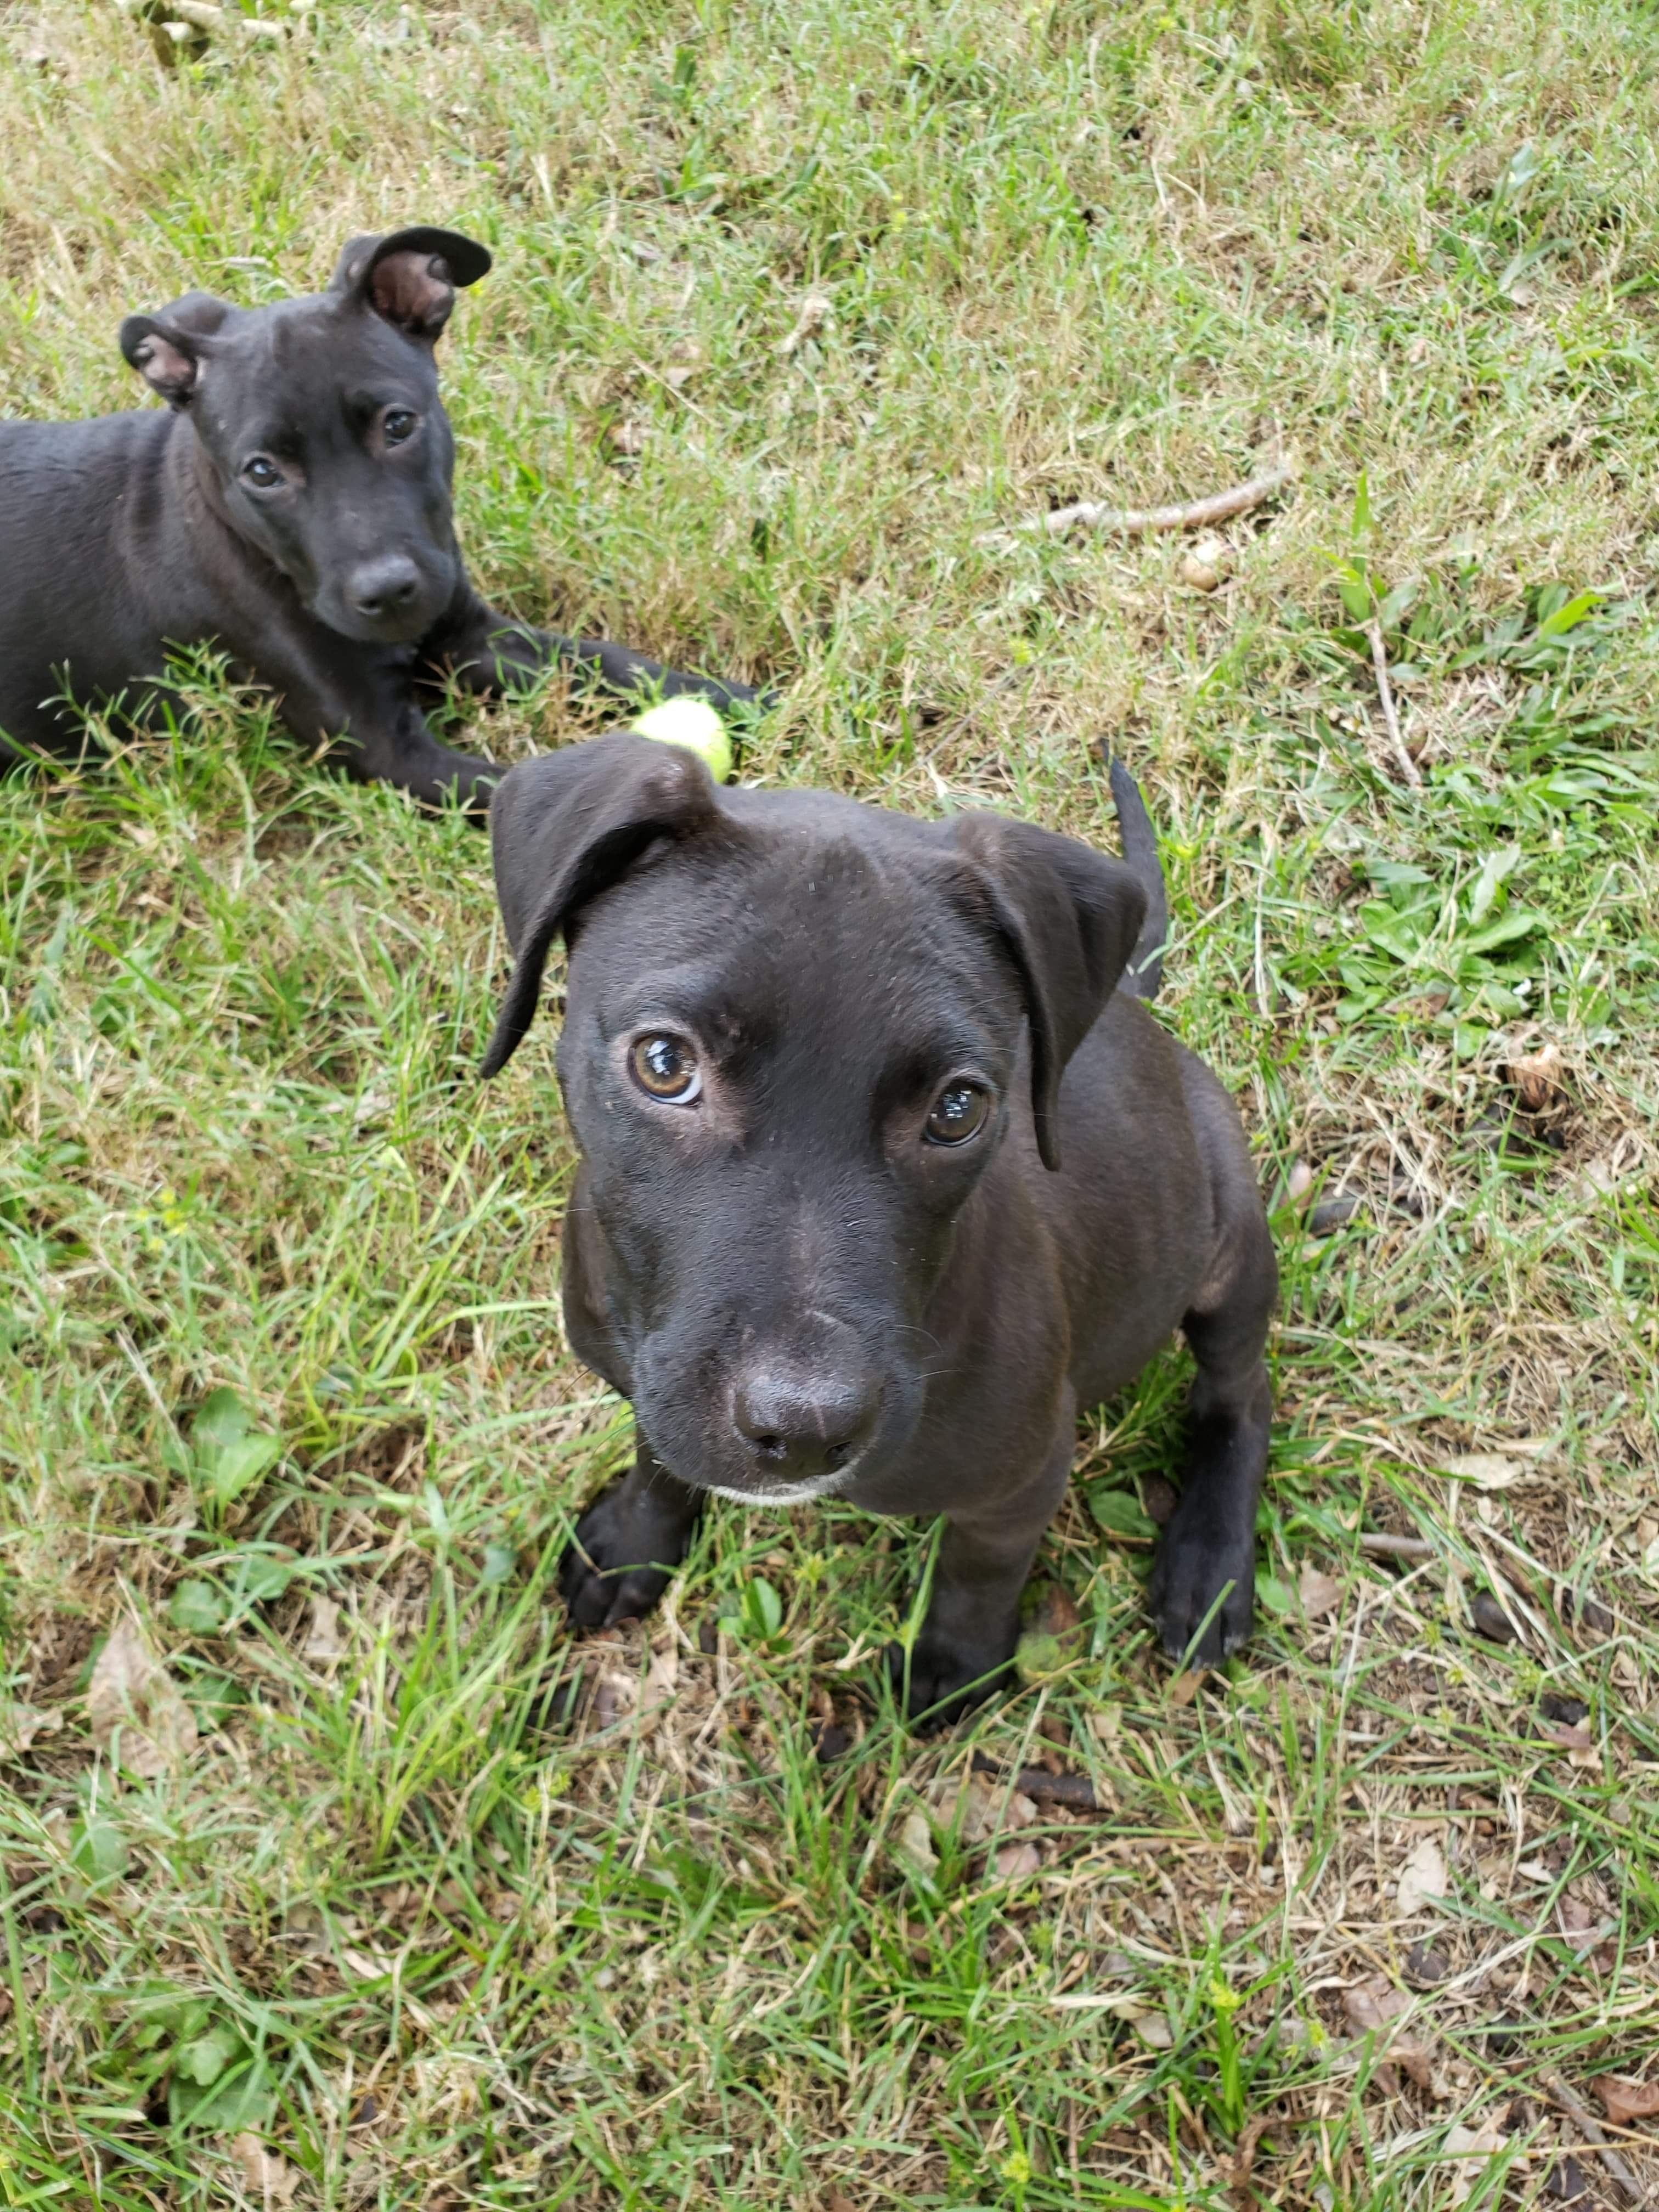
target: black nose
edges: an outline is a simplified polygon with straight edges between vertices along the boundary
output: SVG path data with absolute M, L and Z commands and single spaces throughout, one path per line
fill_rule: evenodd
M 799 1367 L 782 1359 L 760 1357 L 740 1373 L 733 1392 L 732 1424 L 747 1444 L 757 1478 L 797 1482 L 827 1475 L 850 1463 L 870 1437 L 879 1412 L 881 1392 L 874 1377 L 852 1368 Z
M 388 556 L 359 567 L 350 577 L 346 593 L 353 611 L 370 620 L 385 618 L 407 611 L 415 600 L 421 586 L 420 573 L 413 561 L 405 556 Z

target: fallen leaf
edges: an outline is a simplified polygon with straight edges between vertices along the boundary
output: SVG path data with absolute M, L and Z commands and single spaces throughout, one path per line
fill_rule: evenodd
M 1508 1077 L 1523 1108 L 1533 1113 L 1541 1110 L 1563 1091 L 1564 1060 L 1558 1044 L 1547 1042 L 1537 1053 L 1517 1055 L 1509 1062 Z
M 1349 1987 L 1344 1993 L 1345 2009 L 1352 2026 L 1360 2033 L 1380 2032 L 1410 2006 L 1410 1996 L 1393 1987 L 1383 1975 L 1373 1975 Z
M 1166 2016 L 1162 2012 L 1139 2011 L 1125 2015 L 1134 2032 L 1149 2047 L 1158 2050 L 1168 2050 L 1173 2047 L 1173 2034 Z
M 1495 1453 L 1476 1453 L 1448 1455 L 1439 1462 L 1441 1471 L 1486 1491 L 1501 1490 L 1512 1485 L 1528 1471 L 1521 1462 Z
M 1319 1620 L 1336 1608 L 1340 1601 L 1342 1585 L 1338 1580 L 1313 1568 L 1310 1565 L 1304 1565 L 1298 1580 L 1298 1595 L 1304 1616 L 1310 1621 Z
M 196 1747 L 198 1732 L 191 1709 L 167 1671 L 149 1648 L 135 1620 L 125 1614 L 112 1628 L 93 1671 L 87 1698 L 88 1716 L 95 1740 L 131 1771 L 148 1779 L 179 1766 Z
M 1015 1842 L 1003 1844 L 995 1851 L 994 1862 L 997 1878 L 1004 1881 L 1024 1880 L 1038 1873 L 1043 1865 L 1041 1852 L 1036 1845 L 1026 1842 Z
M 1424 1836 L 1404 1862 L 1398 1881 L 1396 1905 L 1401 1917 L 1411 1917 L 1421 1911 L 1425 1899 L 1444 1898 L 1449 1887 L 1447 1870 L 1440 1844 L 1433 1836 Z
M 254 2134 L 247 2131 L 234 2136 L 230 2148 L 246 2188 L 255 2203 L 264 2207 L 284 2207 L 290 2203 L 299 2187 L 302 2177 L 298 2170 L 265 2147 Z
M 929 1881 L 937 1872 L 939 1862 L 932 1843 L 932 1832 L 927 1816 L 920 1811 L 912 1811 L 902 1821 L 893 1850 L 902 1863 Z
M 1582 1723 L 1571 1725 L 1540 1719 L 1535 1723 L 1538 1735 L 1566 1753 L 1571 1764 L 1580 1765 L 1600 1765 L 1600 1755 L 1589 1729 Z
M 1038 1818 L 1036 1807 L 1030 1798 L 1006 1785 L 997 1788 L 981 1774 L 971 1774 L 958 1781 L 953 1777 L 942 1778 L 929 1794 L 941 1825 L 948 1826 L 959 1821 L 959 1834 L 964 1844 L 984 1842 L 1000 1832 L 1015 1832 L 1030 1825 Z
M 1202 1674 L 1200 1670 L 1189 1669 L 1173 1679 L 1166 1692 L 1166 1704 L 1177 1708 L 1182 1708 L 1191 1704 L 1202 1681 Z
M 1616 2125 L 1627 2125 L 1634 2120 L 1659 2115 L 1659 2081 L 1636 2084 L 1611 2075 L 1595 2077 L 1589 2085 L 1604 2106 L 1608 2120 Z
M 1407 1956 L 1405 1970 L 1407 1978 L 1417 1989 L 1431 1989 L 1448 1978 L 1452 1970 L 1450 1961 L 1425 1939 L 1413 1945 Z
M 1456 2207 L 1465 2203 L 1480 2180 L 1482 2170 L 1500 2150 L 1504 2142 L 1496 2118 L 1492 2118 L 1475 2130 L 1457 2124 L 1448 2131 L 1442 2150 L 1442 2157 L 1457 2162 L 1459 2170 L 1452 2179 L 1449 2201 Z
M 1428 2045 L 1414 2038 L 1401 2035 L 1389 2047 L 1389 2059 L 1405 2071 L 1415 2086 L 1426 2094 L 1439 2095 L 1434 2078 L 1431 2050 Z
M 310 1624 L 303 1650 L 303 1656 L 313 1661 L 328 1662 L 342 1657 L 346 1647 L 340 1629 L 341 1605 L 337 1601 L 319 1595 L 311 1600 Z
M 63 1725 L 63 1714 L 58 1710 L 40 1708 L 21 1702 L 0 1705 L 0 1752 L 15 1755 L 27 1752 L 37 1737 L 55 1732 Z
M 833 319 L 833 302 L 823 295 L 810 294 L 803 300 L 794 326 L 778 348 L 779 356 L 787 359 L 807 340 L 816 337 Z

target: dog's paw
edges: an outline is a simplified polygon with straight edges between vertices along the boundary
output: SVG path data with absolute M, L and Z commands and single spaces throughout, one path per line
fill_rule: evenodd
M 1217 1526 L 1212 1517 L 1186 1511 L 1182 1501 L 1164 1532 L 1148 1592 L 1164 1650 L 1172 1660 L 1203 1668 L 1215 1668 L 1248 1640 L 1252 1622 L 1255 1559 L 1254 1529 L 1237 1533 Z
M 925 1623 L 908 1657 L 902 1644 L 888 1644 L 884 1660 L 896 1698 L 902 1703 L 907 1718 L 932 1730 L 949 1726 L 997 1692 L 1009 1671 L 1012 1650 L 941 1634 Z
M 625 1482 L 605 1491 L 583 1515 L 560 1564 L 559 1588 L 574 1626 L 594 1630 L 645 1617 L 656 1607 L 686 1547 L 686 1530 L 642 1507 Z

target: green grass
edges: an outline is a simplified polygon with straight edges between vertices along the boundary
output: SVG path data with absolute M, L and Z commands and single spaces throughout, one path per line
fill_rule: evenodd
M 475 1078 L 504 963 L 480 838 L 314 768 L 204 663 L 185 727 L 82 779 L 0 789 L 0 2203 L 144 2207 L 1000 2208 L 1523 2205 L 1569 2155 L 1616 2201 L 1553 2090 L 1659 2071 L 1659 1306 L 1656 556 L 1659 49 L 1640 0 L 1289 0 L 1240 6 L 488 0 L 462 12 L 322 4 L 309 37 L 218 42 L 172 72 L 112 6 L 0 10 L 0 408 L 58 416 L 138 402 L 113 340 L 121 315 L 204 284 L 249 301 L 321 283 L 347 233 L 422 219 L 470 228 L 499 257 L 443 343 L 464 538 L 485 587 L 523 612 L 788 687 L 748 767 L 924 811 L 973 802 L 1109 836 L 1092 743 L 1109 733 L 1140 776 L 1162 831 L 1177 926 L 1164 1012 L 1239 1096 L 1267 1187 L 1357 1201 L 1330 1235 L 1279 1205 L 1284 1293 L 1258 1638 L 1224 1679 L 1171 1692 L 1141 1601 L 1157 1482 L 1179 1450 L 1180 1352 L 1090 1424 L 1043 1564 L 1081 1613 L 1077 1653 L 956 1738 L 919 1743 L 899 1728 L 872 1664 L 925 1563 L 930 1532 L 842 1511 L 711 1516 L 660 1619 L 597 1648 L 566 1638 L 553 1573 L 574 1513 L 628 1451 L 628 1418 L 563 1348 L 554 1288 L 570 1157 L 545 1025 L 495 1085 Z M 1230 526 L 1224 587 L 1187 589 L 1172 540 L 1049 542 L 1012 527 L 1048 504 L 1197 496 L 1288 451 L 1302 471 L 1290 496 Z M 157 1659 L 154 1759 L 88 1696 L 103 1638 L 127 1620 Z M 1090 1777 L 1101 1815 L 961 1787 L 973 1753 Z M 1430 1939 L 1449 1973 L 1369 2040 L 1344 1998 Z M 474 732 L 510 757 L 598 726 L 554 684 Z M 1379 610 L 1422 791 L 1393 780 L 1364 629 Z M 1394 1886 L 1425 1835 L 1441 1847 L 1447 1893 L 1413 1909 Z M 1653 2121 L 1614 2139 L 1636 2185 L 1659 2190 Z M 1561 1079 L 1526 1109 L 1513 1062 L 1553 1044 Z M 1427 1544 L 1403 1562 L 1361 1547 L 1378 1530 Z M 1480 1634 L 1497 1593 L 1520 1635 Z

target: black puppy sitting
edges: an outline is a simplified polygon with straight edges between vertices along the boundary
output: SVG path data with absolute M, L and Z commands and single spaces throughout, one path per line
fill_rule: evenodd
M 244 310 L 199 292 L 122 325 L 121 350 L 169 406 L 72 423 L 0 422 L 0 540 L 9 550 L 0 600 L 0 763 L 26 754 L 74 755 L 82 740 L 72 708 L 116 702 L 136 725 L 155 719 L 167 649 L 216 642 L 242 676 L 278 693 L 284 721 L 308 745 L 328 740 L 358 776 L 390 781 L 430 804 L 451 791 L 482 805 L 499 770 L 439 744 L 423 721 L 416 689 L 451 675 L 476 694 L 536 673 L 553 657 L 586 665 L 607 690 L 701 693 L 722 705 L 756 697 L 749 688 L 670 672 L 620 647 L 532 631 L 488 607 L 468 581 L 452 521 L 453 437 L 440 401 L 434 349 L 460 287 L 476 283 L 492 264 L 486 249 L 455 232 L 419 227 L 348 242 L 326 293 Z
M 1073 1464 L 1078 1413 L 1120 1390 L 1178 1327 L 1197 1359 L 1186 1479 L 1157 1563 L 1152 1593 L 1165 1649 L 1212 1664 L 1247 1636 L 1252 1611 L 1255 1509 L 1267 1451 L 1270 1404 L 1264 1347 L 1277 1277 L 1264 1212 L 1236 1109 L 1218 1083 L 1120 986 L 1152 901 L 1161 941 L 1163 893 L 1150 826 L 1127 774 L 1114 777 L 1131 866 L 1046 830 L 983 812 L 925 823 L 817 792 L 718 791 L 695 757 L 618 735 L 520 765 L 499 786 L 491 814 L 496 890 L 517 964 L 484 1064 L 495 1073 L 526 1033 L 554 939 L 571 949 L 558 1073 L 582 1161 L 564 1226 L 562 1298 L 571 1343 L 635 1407 L 638 1463 L 583 1515 L 561 1582 L 574 1621 L 592 1627 L 648 1612 L 681 1558 L 706 1493 L 758 1505 L 837 1495 L 878 1513 L 945 1516 L 930 1606 L 908 1664 L 908 1711 L 956 1710 L 1011 1660 L 1023 1584 Z

